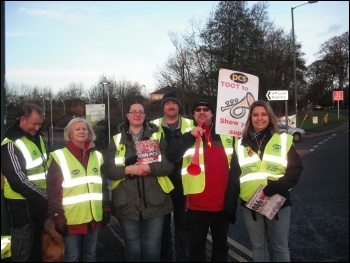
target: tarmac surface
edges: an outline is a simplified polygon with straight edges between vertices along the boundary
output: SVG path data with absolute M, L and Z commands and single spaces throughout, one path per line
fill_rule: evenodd
M 110 221 L 107 227 L 101 229 L 99 235 L 97 249 L 97 262 L 126 262 L 124 254 L 124 244 L 122 235 L 120 227 L 117 219 L 112 216 Z M 306 133 L 305 139 L 308 138 L 326 135 L 344 131 L 349 129 L 349 122 L 332 122 L 320 127 L 311 130 Z M 310 151 L 306 149 L 304 150 L 296 150 L 302 158 L 310 154 Z M 175 262 L 175 254 L 173 257 L 173 262 Z M 175 251 L 173 246 L 173 253 Z M 210 261 L 209 257 L 207 261 Z M 174 233 L 174 231 L 171 232 Z

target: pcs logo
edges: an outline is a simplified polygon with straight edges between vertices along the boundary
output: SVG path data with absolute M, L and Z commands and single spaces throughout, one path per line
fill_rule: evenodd
M 277 144 L 273 144 L 273 149 L 276 153 L 277 152 L 281 151 L 282 148 L 281 145 Z
M 230 75 L 230 79 L 235 82 L 242 84 L 247 83 L 248 81 L 248 77 L 245 75 L 241 73 L 233 73 Z
M 80 171 L 79 169 L 74 169 L 76 170 L 72 170 L 71 173 L 73 175 L 77 175 L 81 172 Z

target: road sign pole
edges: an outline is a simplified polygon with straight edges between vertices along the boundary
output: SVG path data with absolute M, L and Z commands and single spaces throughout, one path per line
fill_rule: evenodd
M 285 112 L 286 126 L 286 134 L 288 134 L 288 104 L 286 99 L 285 104 Z
M 339 100 L 337 101 L 338 103 L 338 121 L 339 119 Z

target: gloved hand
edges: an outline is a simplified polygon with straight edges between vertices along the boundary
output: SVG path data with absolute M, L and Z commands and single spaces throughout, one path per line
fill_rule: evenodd
M 226 216 L 228 220 L 231 224 L 235 224 L 236 220 L 236 213 L 234 212 L 226 212 Z
M 269 180 L 268 185 L 263 189 L 263 193 L 267 196 L 269 197 L 274 195 L 278 193 L 279 193 L 279 189 L 277 181 L 273 181 Z
M 67 235 L 67 227 L 66 222 L 61 222 L 63 223 L 55 223 L 55 230 L 64 237 L 65 236 Z
M 106 227 L 110 220 L 110 212 L 103 211 L 105 212 L 103 212 L 103 216 L 102 223 L 103 227 Z

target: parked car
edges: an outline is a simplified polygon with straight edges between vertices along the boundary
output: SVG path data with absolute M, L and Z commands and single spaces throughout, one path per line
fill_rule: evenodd
M 300 128 L 296 128 L 288 126 L 288 134 L 292 135 L 293 137 L 293 142 L 299 142 L 304 138 L 306 133 L 305 132 L 304 130 Z M 282 132 L 286 132 L 286 126 L 282 124 L 279 125 L 279 130 Z
M 324 108 L 320 105 L 315 105 L 313 108 L 314 111 L 320 111 Z

